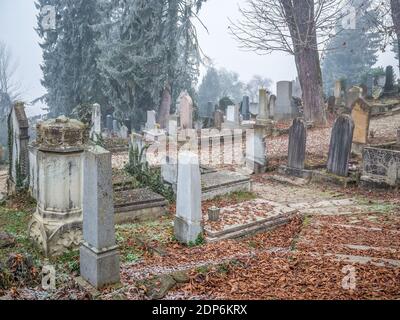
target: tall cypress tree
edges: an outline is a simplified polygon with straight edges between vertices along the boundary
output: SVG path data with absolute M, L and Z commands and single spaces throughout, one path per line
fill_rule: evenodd
M 104 106 L 107 100 L 103 92 L 103 81 L 96 63 L 101 52 L 96 44 L 99 34 L 93 27 L 100 18 L 97 8 L 97 0 L 65 0 L 61 1 L 51 0 L 37 0 L 36 7 L 40 10 L 48 4 L 55 8 L 57 17 L 55 30 L 44 30 L 42 23 L 43 17 L 39 15 L 37 32 L 42 39 L 43 58 L 44 62 L 42 66 L 43 76 L 42 84 L 47 90 L 46 101 L 52 116 L 56 116 L 61 114 L 70 115 L 72 111 L 77 105 L 87 103 L 99 103 Z
M 331 94 L 336 80 L 342 79 L 346 79 L 348 85 L 361 84 L 363 75 L 368 72 L 373 65 L 377 62 L 380 43 L 380 37 L 378 33 L 372 31 L 371 13 L 366 13 L 372 1 L 359 0 L 355 0 L 353 5 L 356 7 L 357 16 L 355 29 L 343 29 L 341 20 L 339 21 L 336 30 L 336 36 L 334 36 L 327 46 L 322 69 L 325 91 L 326 93 Z

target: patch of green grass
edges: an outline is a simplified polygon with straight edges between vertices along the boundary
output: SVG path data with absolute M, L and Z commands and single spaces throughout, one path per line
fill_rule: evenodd
M 66 252 L 60 256 L 52 258 L 51 258 L 50 262 L 53 264 L 58 266 L 59 271 L 69 273 L 75 273 L 79 274 L 80 270 L 80 266 L 79 259 L 80 255 L 79 250 L 74 249 L 76 250 L 70 250 Z
M 303 227 L 305 227 L 309 226 L 312 220 L 310 216 L 308 215 L 307 214 L 304 218 L 303 223 Z
M 205 243 L 205 238 L 203 234 L 199 234 L 199 235 L 195 241 L 193 242 L 189 242 L 188 246 L 190 247 L 194 247 L 204 245 Z
M 210 271 L 210 267 L 208 266 L 201 266 L 196 268 L 196 272 L 200 274 L 206 274 Z
M 125 261 L 128 263 L 134 263 L 139 261 L 141 257 L 142 256 L 136 253 L 132 252 L 132 253 L 127 254 L 125 258 Z

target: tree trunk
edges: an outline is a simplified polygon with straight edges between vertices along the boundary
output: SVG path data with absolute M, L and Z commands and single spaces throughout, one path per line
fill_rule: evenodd
M 298 0 L 294 1 L 288 0 L 280 0 L 285 12 L 286 20 L 291 36 L 297 70 L 303 94 L 303 100 L 304 116 L 307 121 L 312 121 L 315 125 L 320 126 L 326 125 L 326 120 L 323 97 L 323 86 L 317 40 L 317 36 L 315 24 L 314 0 Z
M 316 126 L 326 125 L 326 119 L 323 96 L 323 86 L 319 55 L 317 51 L 313 49 L 300 49 L 295 57 L 297 69 L 302 91 L 304 114 L 305 120 L 313 122 Z
M 392 17 L 397 38 L 398 48 L 399 49 L 398 54 L 399 62 L 400 60 L 400 0 L 391 0 L 390 3 L 391 3 L 391 7 Z M 400 61 L 399 63 L 399 71 L 400 69 Z
M 170 110 L 172 101 L 171 90 L 170 85 L 167 85 L 164 89 L 163 91 L 161 103 L 158 115 L 158 122 L 160 126 L 161 129 L 166 129 L 168 125 L 168 119 L 170 114 Z

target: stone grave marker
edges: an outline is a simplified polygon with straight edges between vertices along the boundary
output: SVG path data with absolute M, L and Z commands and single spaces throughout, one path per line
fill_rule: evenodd
M 146 130 L 151 130 L 156 129 L 156 112 L 153 110 L 149 111 L 147 111 L 147 115 Z
M 367 102 L 362 98 L 358 98 L 353 104 L 352 109 L 352 113 L 351 115 L 354 122 L 354 128 L 353 143 L 362 144 L 367 144 L 368 142 L 371 113 L 371 108 Z
M 202 199 L 200 166 L 199 165 L 199 159 L 197 155 L 193 153 L 184 151 L 180 153 L 178 157 L 178 173 L 177 196 L 176 215 L 174 223 L 174 232 L 175 236 L 180 242 L 188 244 L 191 242 L 195 242 L 202 233 L 202 218 L 201 199 Z
M 296 106 L 294 105 L 292 91 L 293 93 L 292 82 L 290 81 L 281 81 L 277 83 L 277 96 L 275 112 L 274 116 L 277 120 L 282 119 L 289 119 L 297 116 Z
M 236 124 L 239 124 L 240 119 L 239 116 L 239 107 L 236 105 L 232 105 L 227 107 L 227 114 L 226 121 L 229 122 Z
M 348 166 L 351 152 L 354 129 L 354 123 L 351 117 L 344 114 L 339 116 L 336 120 L 332 130 L 328 157 L 327 170 L 330 173 L 340 176 L 347 177 L 348 173 Z
M 265 131 L 265 126 L 255 125 L 253 130 L 247 130 L 246 139 L 246 167 L 256 174 L 262 173 L 266 172 L 267 165 L 266 146 L 264 135 Z
M 352 86 L 354 87 L 350 88 L 346 97 L 346 107 L 351 113 L 352 107 L 353 105 L 356 100 L 362 97 L 362 90 L 360 87 Z
M 295 118 L 289 132 L 289 137 L 288 160 L 288 164 L 289 168 L 292 168 L 302 170 L 304 169 L 305 158 L 306 152 L 307 130 L 307 126 L 304 120 L 300 118 Z
M 264 124 L 269 120 L 269 104 L 270 96 L 266 89 L 260 89 L 259 92 L 259 113 L 256 119 L 257 119 L 257 124 L 263 125 Z
M 99 289 L 105 286 L 120 282 L 120 266 L 118 246 L 116 245 L 112 179 L 112 174 L 111 153 L 99 146 L 92 146 L 86 153 L 84 163 L 83 205 L 84 214 L 83 219 L 83 242 L 80 248 L 80 265 L 81 277 L 95 287 Z
M 112 115 L 107 115 L 106 118 L 106 127 L 108 132 L 112 132 L 113 130 L 113 119 Z
M 128 128 L 124 125 L 123 124 L 120 128 L 119 133 L 120 138 L 125 139 L 129 138 L 128 137 Z
M 99 136 L 101 135 L 101 109 L 100 105 L 96 103 L 97 104 L 93 104 L 91 121 L 92 123 L 92 125 L 90 133 L 90 137 L 95 141 L 97 141 Z
M 243 120 L 247 121 L 250 120 L 250 100 L 249 96 L 244 96 L 242 102 L 241 113 L 243 117 Z
M 181 128 L 184 129 L 193 129 L 193 101 L 187 91 L 185 91 L 181 93 L 181 94 L 179 102 L 180 124 Z
M 118 121 L 115 119 L 113 121 L 113 132 L 114 134 L 118 134 L 120 126 L 119 125 Z
M 13 194 L 19 190 L 27 188 L 29 183 L 29 152 L 28 148 L 29 138 L 29 123 L 25 111 L 25 107 L 23 103 L 17 102 L 19 103 L 14 104 L 8 117 L 8 139 L 11 146 L 9 153 L 9 171 L 8 190 L 9 194 Z

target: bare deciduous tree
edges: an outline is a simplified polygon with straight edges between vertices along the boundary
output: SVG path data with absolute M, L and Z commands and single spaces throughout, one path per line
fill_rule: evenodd
M 323 89 L 319 51 L 332 35 L 337 21 L 345 16 L 343 12 L 344 2 L 339 0 L 247 0 L 247 9 L 240 8 L 243 19 L 237 22 L 231 22 L 231 33 L 239 42 L 241 47 L 262 54 L 266 54 L 276 51 L 286 52 L 294 56 L 303 94 L 304 111 L 306 119 L 320 125 L 326 122 L 323 97 Z

